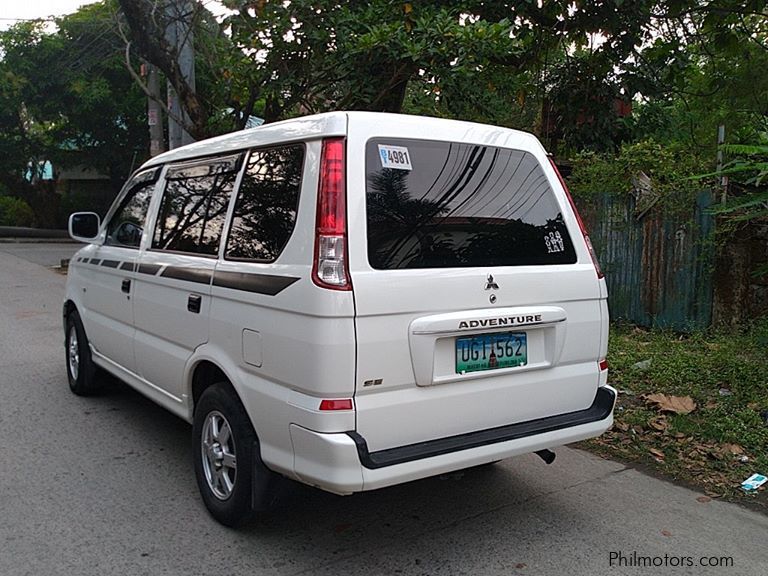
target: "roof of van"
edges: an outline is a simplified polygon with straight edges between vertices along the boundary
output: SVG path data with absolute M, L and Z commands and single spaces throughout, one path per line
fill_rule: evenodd
M 493 131 L 534 146 L 540 146 L 535 136 L 529 133 L 495 126 L 463 121 L 412 115 L 359 111 L 335 111 L 325 113 L 295 118 L 251 128 L 200 141 L 166 152 L 148 160 L 143 167 L 231 152 L 278 142 L 301 141 L 330 136 L 344 136 L 347 132 L 347 124 L 349 120 L 386 124 L 397 122 L 418 124 L 425 134 L 430 134 L 429 124 L 439 125 L 443 129 L 450 126 L 465 135 L 469 130 Z

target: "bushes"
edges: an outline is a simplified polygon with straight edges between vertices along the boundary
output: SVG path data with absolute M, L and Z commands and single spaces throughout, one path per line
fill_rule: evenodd
M 713 162 L 713 158 L 701 157 L 696 150 L 676 145 L 663 145 L 652 140 L 646 140 L 632 144 L 624 145 L 617 154 L 598 154 L 591 152 L 582 152 L 571 159 L 572 172 L 568 182 L 571 190 L 575 197 L 588 200 L 603 194 L 623 197 L 637 187 L 637 181 L 641 174 L 649 189 L 645 199 L 664 204 L 665 211 L 688 210 L 692 200 L 699 192 L 712 184 L 713 180 L 693 179 L 695 175 L 704 173 Z
M 5 226 L 14 226 L 27 227 L 32 225 L 35 218 L 34 213 L 28 204 L 23 200 L 18 198 L 7 196 L 0 196 L 0 225 Z

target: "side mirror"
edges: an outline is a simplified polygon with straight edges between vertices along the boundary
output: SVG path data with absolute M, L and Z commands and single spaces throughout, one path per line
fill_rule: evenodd
M 91 212 L 78 212 L 70 215 L 68 225 L 68 230 L 70 237 L 77 241 L 89 243 L 99 235 L 100 221 L 98 214 Z
M 139 247 L 143 233 L 143 229 L 137 225 L 129 221 L 125 221 L 119 225 L 113 236 L 118 243 L 125 246 Z

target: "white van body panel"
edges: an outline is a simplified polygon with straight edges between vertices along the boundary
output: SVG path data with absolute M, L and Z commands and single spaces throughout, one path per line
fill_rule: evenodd
M 351 156 L 362 152 L 370 138 L 450 141 L 523 150 L 535 156 L 546 175 L 572 237 L 577 257 L 577 264 L 515 267 L 376 270 L 369 265 L 366 242 L 350 242 L 350 267 L 355 296 L 359 372 L 356 384 L 357 432 L 366 439 L 369 451 L 383 450 L 584 409 L 592 404 L 600 380 L 598 361 L 602 346 L 601 285 L 586 246 L 579 234 L 579 225 L 543 148 L 531 134 L 461 122 L 398 116 L 384 122 L 376 114 L 352 113 L 347 146 Z M 463 331 L 458 328 L 461 320 L 524 314 L 546 315 L 557 308 L 556 320 L 525 328 L 531 357 L 527 366 L 456 375 L 453 342 Z M 413 334 L 436 314 L 449 318 L 455 330 L 431 335 Z M 349 159 L 348 184 L 351 191 L 366 184 L 366 162 Z M 367 238 L 366 218 L 350 218 L 349 238 Z M 348 214 L 366 214 L 366 199 L 363 194 L 350 194 Z M 489 292 L 483 288 L 490 273 L 499 287 L 496 304 L 489 303 Z M 469 330 L 471 334 L 500 331 L 498 327 L 485 330 Z M 365 381 L 381 379 L 381 385 L 366 387 Z
M 311 275 L 314 235 L 299 231 L 314 230 L 320 139 L 306 139 L 304 173 L 294 232 L 277 260 L 267 264 L 218 259 L 211 290 L 210 341 L 221 349 L 215 354 L 209 354 L 213 363 L 223 355 L 232 370 L 232 379 L 260 440 L 263 460 L 276 470 L 293 476 L 293 453 L 288 425 L 295 422 L 321 432 L 351 430 L 355 427 L 353 411 L 320 414 L 318 407 L 322 398 L 351 398 L 354 393 L 354 305 L 351 292 L 323 291 L 312 283 Z M 286 278 L 294 281 L 275 296 L 219 285 L 216 277 L 240 279 L 240 275 L 262 279 Z M 335 136 L 339 129 L 337 120 L 327 129 Z
M 88 334 L 92 335 L 91 346 L 98 342 L 97 353 L 107 356 L 119 365 L 129 371 L 135 370 L 135 357 L 133 346 L 135 330 L 131 294 L 125 292 L 122 285 L 125 280 L 132 283 L 139 254 L 139 250 L 106 244 L 106 222 L 114 209 L 114 205 L 109 211 L 94 242 L 81 248 L 73 258 L 67 288 L 68 298 L 77 303 L 77 309 L 81 311 L 81 318 Z M 114 201 L 116 206 L 127 191 L 124 187 Z M 79 291 L 69 289 L 70 285 L 82 287 Z
M 345 136 L 347 128 L 347 113 L 331 112 L 322 114 L 277 122 L 255 128 L 215 137 L 166 152 L 147 161 L 142 168 L 198 158 L 228 154 L 252 148 L 294 142 L 304 142 L 334 136 Z
M 216 261 L 187 255 L 162 253 L 146 250 L 142 253 L 138 271 L 135 276 L 134 309 L 136 332 L 134 346 L 136 357 L 137 373 L 149 382 L 163 383 L 163 388 L 174 397 L 181 400 L 186 388 L 183 378 L 185 365 L 197 347 L 208 341 L 208 334 L 210 311 L 210 285 L 202 280 L 192 282 L 182 278 L 187 271 L 195 277 L 203 277 L 212 274 Z M 197 296 L 201 298 L 200 312 L 194 313 L 188 310 L 189 298 Z
M 139 249 L 126 251 L 104 246 L 104 232 L 72 259 L 67 286 L 67 304 L 79 309 L 96 363 L 182 418 L 192 422 L 202 367 L 215 367 L 231 383 L 257 434 L 264 464 L 283 475 L 341 494 L 374 489 L 592 437 L 611 427 L 614 392 L 607 384 L 607 371 L 598 365 L 607 353 L 608 317 L 606 283 L 597 274 L 570 203 L 545 152 L 534 136 L 513 130 L 457 121 L 364 112 L 334 112 L 267 125 L 183 147 L 153 158 L 141 168 L 161 167 Z M 455 142 L 525 151 L 539 162 L 572 239 L 576 262 L 570 264 L 377 270 L 369 264 L 366 147 L 371 138 L 387 138 Z M 237 194 L 246 168 L 243 162 L 233 190 L 217 255 L 204 256 L 150 248 L 170 164 L 299 143 L 304 147 L 303 170 L 293 232 L 273 263 L 228 259 L 225 252 Z M 346 137 L 346 241 L 351 290 L 328 290 L 312 280 L 322 141 Z M 528 362 L 521 366 L 457 374 L 455 339 L 465 336 L 488 334 L 510 329 L 527 334 Z M 320 410 L 322 400 L 351 401 L 352 409 Z M 125 269 L 90 263 L 92 259 L 126 262 Z M 120 282 L 131 279 L 131 293 L 121 295 Z M 190 309 L 190 297 L 199 298 L 199 311 Z M 122 308 L 104 312 L 119 297 Z
M 500 460 L 507 458 L 567 444 L 598 436 L 613 425 L 612 413 L 608 419 L 506 442 L 496 443 L 452 453 L 412 461 L 376 469 L 370 469 L 360 466 L 358 453 L 353 441 L 346 434 L 323 434 L 292 425 L 291 434 L 296 454 L 296 478 L 304 482 L 338 494 L 345 494 L 381 488 Z

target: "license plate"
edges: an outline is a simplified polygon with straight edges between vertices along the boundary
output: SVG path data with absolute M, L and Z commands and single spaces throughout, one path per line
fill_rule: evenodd
M 456 358 L 456 373 L 463 373 L 513 367 L 523 366 L 527 364 L 527 342 L 526 333 L 514 333 L 509 332 L 486 334 L 457 338 L 455 342 Z

